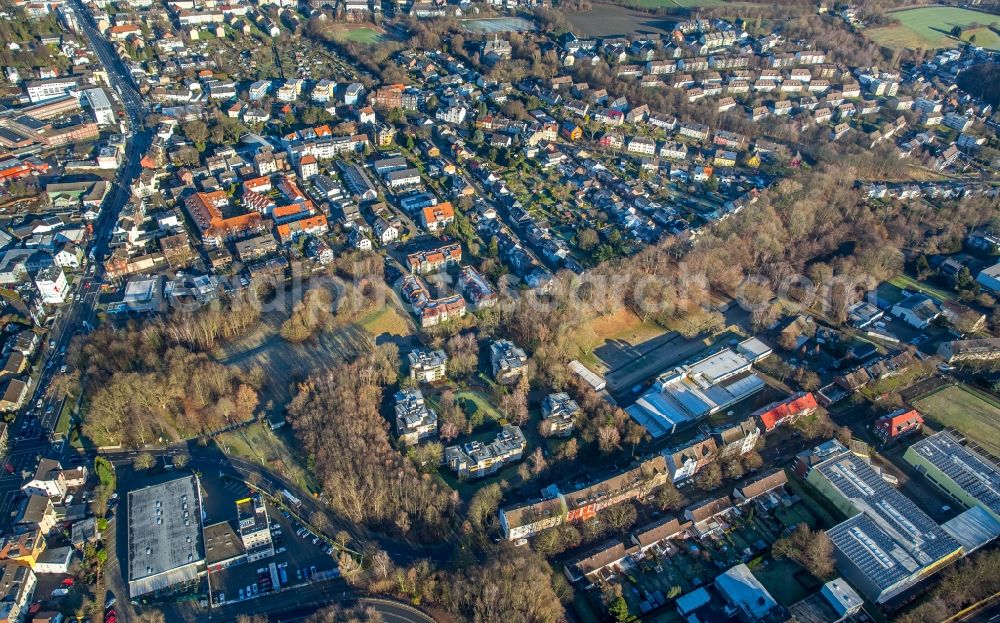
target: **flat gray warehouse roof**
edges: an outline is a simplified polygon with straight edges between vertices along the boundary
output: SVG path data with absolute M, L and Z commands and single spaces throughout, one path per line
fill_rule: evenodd
M 198 482 L 194 476 L 186 476 L 174 480 L 128 492 L 128 532 L 129 586 L 132 597 L 160 590 L 197 577 L 198 567 L 205 560 L 201 531 L 201 507 Z

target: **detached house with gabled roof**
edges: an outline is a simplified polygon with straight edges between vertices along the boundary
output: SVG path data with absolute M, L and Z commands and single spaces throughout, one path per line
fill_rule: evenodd
M 811 392 L 796 393 L 785 400 L 773 403 L 755 412 L 752 416 L 758 419 L 761 430 L 767 433 L 781 425 L 791 423 L 800 417 L 810 415 L 816 411 L 818 405 L 814 396 Z
M 775 494 L 783 494 L 784 488 L 788 481 L 787 475 L 783 469 L 777 469 L 766 474 L 745 481 L 733 491 L 736 504 L 743 506 L 752 502 L 757 501 L 769 508 L 775 506 L 780 496 Z M 771 501 L 764 500 L 769 497 Z
M 738 514 L 738 510 L 734 506 L 729 495 L 713 499 L 704 500 L 686 508 L 683 516 L 692 523 L 691 533 L 698 538 L 705 538 L 723 531 L 728 527 L 726 520 L 734 514 Z
M 924 422 L 922 415 L 915 409 L 900 409 L 875 421 L 871 428 L 873 434 L 884 444 L 920 431 Z

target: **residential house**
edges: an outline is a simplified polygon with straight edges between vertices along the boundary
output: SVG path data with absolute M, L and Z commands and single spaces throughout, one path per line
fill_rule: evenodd
M 527 372 L 527 356 L 524 350 L 507 340 L 496 340 L 490 344 L 491 364 L 494 378 L 502 384 L 509 385 L 514 383 Z
M 704 500 L 686 508 L 683 513 L 684 518 L 692 523 L 690 531 L 694 537 L 704 538 L 716 535 L 725 531 L 728 527 L 726 520 L 738 512 L 729 496 L 723 496 L 718 498 Z
M 790 424 L 800 417 L 810 415 L 816 411 L 818 405 L 814 396 L 811 392 L 800 392 L 791 396 L 787 399 L 770 404 L 755 412 L 751 417 L 756 418 L 763 432 L 769 433 L 782 424 Z
M 428 383 L 436 382 L 446 378 L 448 358 L 444 351 L 439 349 L 431 351 L 417 348 L 409 352 L 407 356 L 410 372 L 410 378 L 419 382 Z
M 880 440 L 883 445 L 920 431 L 924 422 L 922 415 L 914 409 L 899 409 L 875 421 L 871 428 L 873 434 Z
M 755 501 L 761 503 L 767 508 L 773 507 L 775 503 L 765 502 L 769 497 L 772 501 L 778 496 L 783 494 L 788 481 L 786 472 L 782 469 L 776 469 L 763 475 L 746 480 L 735 489 L 733 493 L 736 505 L 743 506 Z
M 423 208 L 421 215 L 421 223 L 426 230 L 433 232 L 443 229 L 455 220 L 454 210 L 450 202 L 445 202 Z
M 0 621 L 19 623 L 24 620 L 33 601 L 37 580 L 36 576 L 32 569 L 15 561 L 7 560 L 0 568 L 0 592 L 4 597 L 0 604 Z
M 677 449 L 663 451 L 663 455 L 666 461 L 667 468 L 672 482 L 678 483 L 694 476 L 703 468 L 717 459 L 718 455 L 718 449 L 713 437 L 702 438 L 690 442 L 686 445 Z
M 566 392 L 560 392 L 547 395 L 542 402 L 542 420 L 539 426 L 540 433 L 546 437 L 569 437 L 573 431 L 576 416 L 580 411 L 579 405 Z
M 409 388 L 398 391 L 394 396 L 397 431 L 401 443 L 408 445 L 416 444 L 421 440 L 431 438 L 437 435 L 438 428 L 437 413 L 427 405 L 419 389 Z
M 718 449 L 720 460 L 728 458 L 737 457 L 750 453 L 754 450 L 761 434 L 754 418 L 751 417 L 716 430 L 712 433 Z
M 459 478 L 478 478 L 497 472 L 502 468 L 520 460 L 528 444 L 522 432 L 517 426 L 505 425 L 497 435 L 495 440 L 487 444 L 475 441 L 460 445 L 451 446 L 445 449 L 445 461 Z

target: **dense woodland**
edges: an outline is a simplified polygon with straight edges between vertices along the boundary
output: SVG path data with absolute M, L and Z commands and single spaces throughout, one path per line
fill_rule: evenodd
M 96 445 L 122 445 L 132 447 L 189 437 L 252 418 L 258 404 L 257 392 L 263 380 L 261 370 L 246 373 L 214 361 L 206 351 L 222 339 L 235 337 L 259 324 L 259 306 L 244 300 L 212 305 L 193 315 L 177 314 L 143 323 L 132 323 L 119 330 L 107 324 L 84 339 L 75 341 L 69 357 L 83 382 L 88 404 L 82 432 Z
M 334 510 L 354 522 L 419 539 L 431 540 L 443 537 L 458 502 L 457 494 L 429 475 L 420 473 L 390 442 L 388 421 L 379 413 L 385 387 L 396 380 L 400 357 L 394 344 L 377 346 L 373 352 L 339 368 L 317 374 L 301 385 L 288 410 L 290 423 L 314 467 L 316 477 Z

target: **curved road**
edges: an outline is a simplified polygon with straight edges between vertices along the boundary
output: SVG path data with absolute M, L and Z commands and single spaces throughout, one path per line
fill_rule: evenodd
M 357 605 L 370 607 L 380 614 L 385 623 L 436 623 L 432 617 L 414 607 L 392 600 L 377 598 L 359 598 L 351 596 L 335 597 L 324 600 L 318 600 L 304 607 L 300 602 L 289 609 L 271 608 L 252 610 L 253 614 L 267 614 L 270 620 L 282 623 L 293 623 L 306 620 L 310 616 L 324 607 L 338 603 L 350 606 Z M 234 621 L 243 612 L 226 615 L 231 618 L 216 618 L 212 616 L 210 620 L 224 622 Z
M 251 474 L 255 474 L 257 479 L 256 485 L 274 497 L 280 497 L 282 489 L 289 489 L 303 504 L 297 513 L 306 519 L 316 512 L 325 513 L 331 526 L 323 532 L 332 537 L 337 530 L 346 530 L 356 541 L 370 541 L 372 536 L 360 533 L 355 525 L 345 521 L 330 510 L 324 503 L 298 487 L 295 483 L 257 463 L 226 454 L 220 450 L 191 444 L 180 444 L 161 449 L 101 451 L 86 453 L 91 458 L 98 453 L 117 465 L 130 464 L 139 452 L 147 452 L 156 457 L 184 452 L 190 456 L 190 466 L 225 472 L 246 481 L 251 481 Z M 408 564 L 415 560 L 431 560 L 445 562 L 449 554 L 445 547 L 431 548 L 416 547 L 401 541 L 382 539 L 378 543 L 397 564 Z

